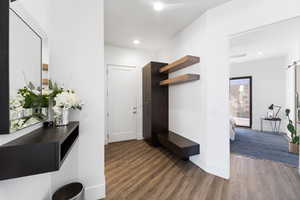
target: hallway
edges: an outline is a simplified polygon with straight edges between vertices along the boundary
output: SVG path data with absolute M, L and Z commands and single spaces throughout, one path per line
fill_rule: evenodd
M 295 168 L 291 168 L 285 165 L 269 161 L 260 160 L 256 160 L 232 154 L 231 159 L 231 177 L 230 181 L 208 174 L 190 162 L 186 162 L 179 160 L 171 154 L 159 148 L 154 148 L 142 141 L 130 141 L 110 144 L 105 147 L 105 169 L 107 189 L 106 199 L 113 200 L 139 200 L 143 199 L 148 200 L 163 200 L 167 199 L 174 200 L 264 200 L 297 200 L 300 195 L 300 178 Z

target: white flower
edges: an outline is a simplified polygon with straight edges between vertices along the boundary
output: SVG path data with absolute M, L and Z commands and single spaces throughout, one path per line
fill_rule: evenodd
M 21 128 L 24 124 L 25 119 L 24 121 L 24 119 L 20 119 L 17 123 L 17 126 Z
M 19 111 L 23 109 L 24 101 L 25 103 L 25 98 L 21 95 L 18 94 L 15 98 L 11 98 L 10 103 L 10 110 L 17 110 L 15 111 L 19 110 Z
M 55 104 L 55 105 L 53 108 L 54 111 L 57 115 L 61 114 L 61 110 L 64 109 L 81 109 L 82 105 L 83 105 L 78 96 L 76 95 L 74 91 L 70 90 L 67 90 L 59 94 L 54 98 Z
M 53 110 L 56 115 L 60 115 L 62 112 L 62 108 L 58 107 L 59 106 L 55 106 L 54 105 Z
M 43 88 L 42 93 L 42 95 L 49 95 L 54 91 L 49 89 L 50 88 Z

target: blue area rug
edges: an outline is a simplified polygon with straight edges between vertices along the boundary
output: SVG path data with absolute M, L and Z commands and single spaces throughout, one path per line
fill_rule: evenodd
M 235 141 L 231 141 L 231 152 L 248 156 L 260 159 L 268 160 L 285 163 L 298 168 L 299 162 L 299 155 L 290 153 L 288 151 L 288 141 L 284 135 L 277 133 L 262 132 L 249 129 L 236 128 L 236 136 Z

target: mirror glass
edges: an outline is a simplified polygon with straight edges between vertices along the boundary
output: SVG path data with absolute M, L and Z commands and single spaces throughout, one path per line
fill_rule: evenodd
M 42 59 L 43 39 L 25 19 L 22 15 L 12 8 L 10 8 L 9 17 L 10 15 L 9 48 L 9 77 L 10 107 L 9 105 L 10 113 L 10 132 L 14 132 L 45 120 L 47 117 L 47 108 L 48 104 L 46 99 L 42 96 Z

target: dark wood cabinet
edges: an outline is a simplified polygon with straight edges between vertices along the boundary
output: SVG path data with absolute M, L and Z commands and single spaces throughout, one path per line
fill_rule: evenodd
M 159 72 L 160 68 L 167 65 L 167 63 L 150 62 L 150 63 L 146 65 L 143 69 L 143 136 L 146 141 L 155 146 L 159 145 L 157 134 L 166 133 L 168 132 L 168 101 L 169 103 L 168 94 L 168 87 L 161 87 L 159 82 L 168 78 L 168 74 L 163 74 Z
M 170 79 L 168 79 L 168 73 L 159 72 L 163 69 L 168 65 L 169 67 L 175 65 L 155 62 L 151 62 L 143 68 L 143 136 L 145 140 L 153 146 L 157 146 L 161 145 L 179 157 L 184 160 L 189 160 L 189 157 L 200 153 L 200 145 L 184 137 L 169 130 L 168 124 L 169 122 L 169 85 L 171 85 Z M 198 80 L 200 75 L 187 74 L 175 78 L 178 83 L 186 82 L 191 80 Z M 180 64 L 185 67 L 187 66 L 186 61 L 189 65 L 195 63 L 188 60 L 190 57 L 186 60 L 185 61 L 185 57 L 182 62 L 175 62 L 175 64 Z M 161 84 L 167 81 L 167 84 Z

